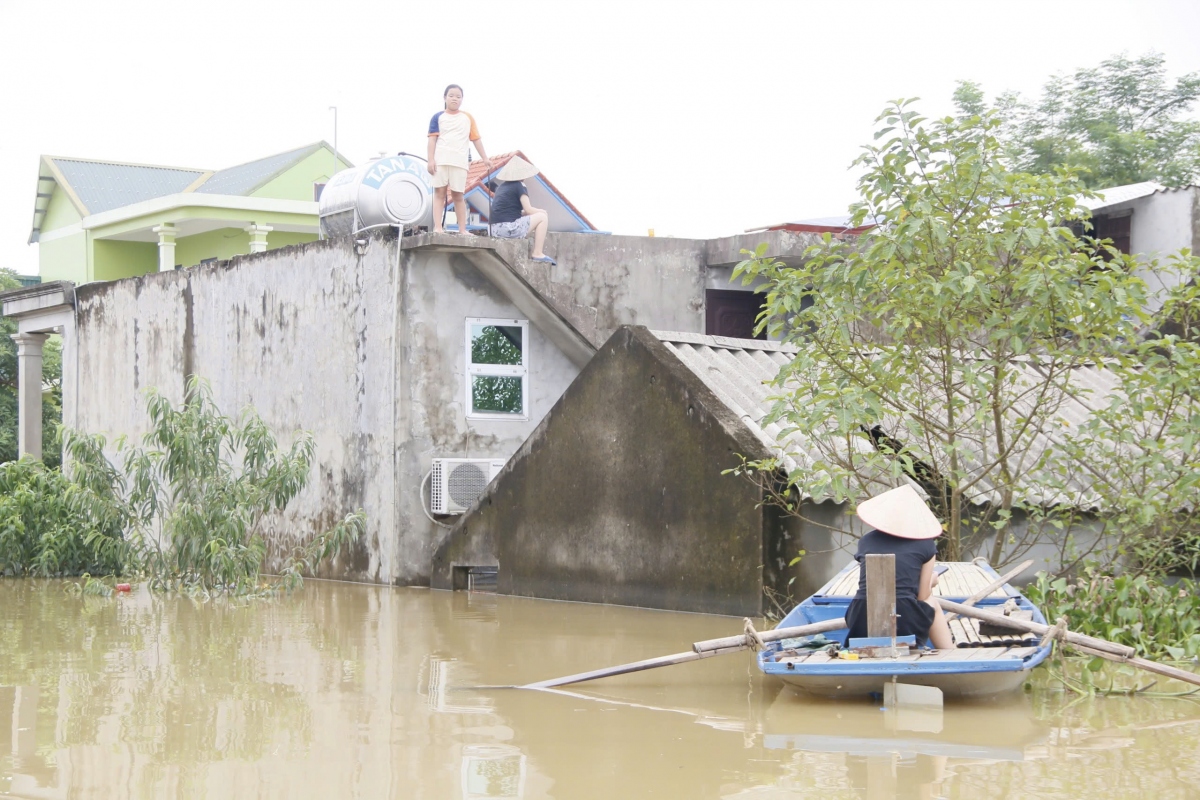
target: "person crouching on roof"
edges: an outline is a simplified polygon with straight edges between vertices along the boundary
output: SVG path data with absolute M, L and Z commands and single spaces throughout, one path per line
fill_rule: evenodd
M 539 169 L 518 156 L 514 156 L 497 174 L 496 179 L 499 183 L 495 190 L 490 204 L 489 225 L 491 235 L 498 238 L 524 238 L 533 232 L 533 244 L 531 260 L 554 265 L 556 261 L 542 252 L 548 225 L 548 215 L 546 211 L 532 206 L 523 180 L 538 174 Z
M 441 233 L 448 189 L 454 206 L 459 235 L 467 235 L 467 209 L 464 196 L 469 165 L 468 159 L 470 143 L 474 144 L 489 173 L 491 167 L 473 117 L 468 112 L 460 111 L 463 95 L 461 87 L 453 83 L 444 90 L 444 110 L 432 116 L 429 128 L 427 170 L 433 177 L 431 183 L 434 188 L 433 211 L 433 233 Z
M 849 606 L 846 616 L 850 638 L 867 638 L 866 577 L 866 556 L 873 554 L 895 554 L 896 632 L 898 636 L 915 635 L 919 647 L 929 640 L 938 649 L 953 648 L 952 636 L 942 610 L 932 599 L 932 591 L 937 582 L 936 538 L 942 533 L 942 526 L 923 500 L 911 486 L 904 485 L 864 501 L 857 509 L 857 517 L 874 529 L 860 538 L 855 558 L 861 565 L 858 591 Z

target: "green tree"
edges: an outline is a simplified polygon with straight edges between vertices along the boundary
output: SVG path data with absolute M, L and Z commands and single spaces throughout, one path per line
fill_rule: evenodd
M 1200 97 L 1200 73 L 1189 73 L 1172 82 L 1167 78 L 1165 56 L 1151 52 L 1133 60 L 1121 54 L 1102 61 L 1098 66 L 1076 70 L 1072 75 L 1051 77 L 1037 101 L 1027 102 L 1011 91 L 998 97 L 993 108 L 1006 120 L 1001 135 L 1012 149 L 1017 169 L 1044 175 L 1064 166 L 1080 170 L 1086 187 L 1101 188 L 1153 180 L 1174 187 L 1200 182 L 1200 122 L 1188 115 Z M 953 95 L 956 105 L 963 116 L 980 115 L 988 106 L 981 86 L 964 80 Z
M 1030 457 L 1073 437 L 1059 411 L 1078 388 L 1072 375 L 1128 348 L 1142 320 L 1146 290 L 1128 257 L 1071 229 L 1088 215 L 1074 200 L 1084 189 L 1076 175 L 1060 170 L 1039 174 L 1010 171 L 999 132 L 1003 120 L 994 112 L 928 121 L 903 100 L 889 106 L 877 120 L 882 127 L 856 163 L 864 169 L 852 226 L 873 222 L 878 227 L 858 241 L 826 238 L 795 268 L 759 252 L 736 268 L 746 281 L 767 278 L 763 323 L 800 349 L 776 380 L 781 393 L 767 421 L 781 424 L 781 440 L 798 431 L 809 445 L 787 482 L 803 495 L 854 503 L 907 476 L 924 486 L 948 531 L 941 541 L 943 558 L 956 561 L 994 533 L 990 557 L 996 565 L 1017 558 L 1046 533 L 1060 534 L 1081 497 L 1076 478 L 1078 448 L 1055 460 Z M 1103 441 L 1112 432 L 1099 420 L 1088 437 L 1099 470 L 1120 459 Z M 1018 540 L 1011 522 L 1018 510 L 1031 521 Z M 1029 502 L 1031 485 L 1042 485 L 1044 502 Z M 1120 361 L 1133 381 L 1137 360 L 1128 356 Z M 751 464 L 774 475 L 778 460 Z
M 11 338 L 17 331 L 16 321 L 8 318 L 0 318 L 0 463 L 15 461 L 18 456 L 18 377 L 16 344 Z M 61 457 L 57 428 L 61 420 L 61 346 L 57 337 L 52 337 L 45 345 L 43 359 L 43 380 L 50 390 L 43 397 L 43 462 L 53 468 L 59 465 Z M 14 271 L 0 268 L 0 291 L 17 288 L 21 285 Z
M 122 460 L 119 470 L 106 456 L 104 438 L 68 431 L 64 439 L 73 482 L 99 496 L 116 496 L 125 514 L 126 569 L 147 571 L 156 587 L 244 593 L 257 591 L 267 548 L 262 528 L 268 515 L 279 515 L 306 485 L 316 448 L 310 434 L 301 431 L 289 448 L 280 447 L 272 431 L 252 409 L 246 409 L 237 420 L 226 416 L 216 407 L 208 384 L 194 376 L 188 383 L 186 400 L 177 407 L 155 389 L 146 394 L 151 426 L 141 448 L 119 439 L 115 447 Z M 312 572 L 362 533 L 366 516 L 356 511 L 285 558 L 280 572 L 286 587 L 300 584 L 302 571 Z

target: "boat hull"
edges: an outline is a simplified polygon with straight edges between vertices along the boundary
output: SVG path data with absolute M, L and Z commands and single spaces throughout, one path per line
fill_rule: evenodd
M 981 635 L 977 621 L 964 618 L 951 624 L 956 647 L 948 650 L 921 652 L 894 658 L 841 659 L 820 650 L 807 650 L 804 643 L 773 642 L 757 655 L 760 670 L 807 694 L 836 698 L 882 693 L 885 684 L 894 680 L 905 684 L 936 687 L 947 697 L 983 698 L 1020 690 L 1034 668 L 1049 655 L 1051 648 L 1029 633 L 999 636 Z M 857 564 L 852 562 L 813 596 L 800 603 L 778 626 L 784 628 L 843 618 L 858 586 Z M 994 586 L 999 575 L 984 563 L 949 563 L 946 580 L 939 582 L 936 595 L 961 602 L 982 587 Z M 998 612 L 1005 602 L 1029 612 L 1033 621 L 1045 624 L 1044 616 L 1016 589 L 1006 584 L 977 603 Z M 844 644 L 848 632 L 845 628 L 827 633 L 827 638 Z
M 895 675 L 896 680 L 904 684 L 937 687 L 948 698 L 982 698 L 1009 693 L 1020 689 L 1029 676 L 1031 670 L 1001 672 L 953 673 L 930 674 L 913 671 Z M 882 693 L 884 684 L 890 681 L 892 677 L 882 674 L 865 675 L 779 675 L 781 679 L 790 686 L 804 693 L 833 698 L 857 697 L 870 694 Z

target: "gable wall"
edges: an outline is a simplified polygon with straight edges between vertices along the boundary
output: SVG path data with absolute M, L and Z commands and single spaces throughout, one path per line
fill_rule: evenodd
M 348 164 L 338 156 L 338 169 L 334 170 L 333 151 L 321 148 L 252 193 L 251 196 L 257 197 L 314 201 L 314 183 L 326 181 L 334 172 L 347 168 Z
M 737 615 L 759 615 L 762 607 L 764 529 L 758 488 L 748 481 L 722 472 L 740 463 L 737 453 L 760 458 L 761 447 L 728 409 L 644 328 L 621 328 L 601 349 L 460 525 L 447 536 L 434 561 L 434 586 L 452 588 L 455 567 L 497 565 L 499 592 L 534 597 Z

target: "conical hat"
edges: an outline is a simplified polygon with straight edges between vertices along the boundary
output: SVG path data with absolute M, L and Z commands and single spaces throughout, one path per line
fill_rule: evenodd
M 942 526 L 921 497 L 912 486 L 906 484 L 864 501 L 857 508 L 857 516 L 868 525 L 878 530 L 898 537 L 910 539 L 934 539 L 942 533 Z
M 498 179 L 504 181 L 520 181 L 531 177 L 538 174 L 539 170 L 533 165 L 523 159 L 519 156 L 513 156 L 497 174 Z

